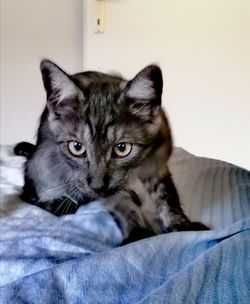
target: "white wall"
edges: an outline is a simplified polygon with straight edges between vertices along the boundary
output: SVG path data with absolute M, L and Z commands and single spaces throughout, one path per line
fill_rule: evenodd
M 67 70 L 71 72 L 82 71 L 82 0 L 1 0 L 1 93 L 1 143 L 13 143 L 22 140 L 34 141 L 34 137 L 37 126 L 38 119 L 45 104 L 45 94 L 43 87 L 39 69 L 40 58 L 47 57 L 61 64 Z
M 198 155 L 207 156 L 226 160 L 250 169 L 250 36 L 250 0 L 244 0 L 137 0 L 105 0 L 105 33 L 96 35 L 93 31 L 93 6 L 95 1 L 85 0 L 84 64 L 86 69 L 98 69 L 103 71 L 116 70 L 121 72 L 127 77 L 131 77 L 147 64 L 154 62 L 158 63 L 163 69 L 165 82 L 163 102 L 171 120 L 176 145 L 181 146 Z
M 84 65 L 86 69 L 98 69 L 103 71 L 118 70 L 127 77 L 131 77 L 147 64 L 155 62 L 162 66 L 165 81 L 163 102 L 172 123 L 176 145 L 181 146 L 196 154 L 223 159 L 250 169 L 250 118 L 250 0 L 175 0 L 105 0 L 105 34 L 93 34 L 93 5 L 96 0 L 0 0 L 1 6 L 1 86 L 0 137 L 1 143 L 14 143 L 21 140 L 29 140 L 33 141 L 38 119 L 45 102 L 45 96 L 39 70 L 39 61 L 43 56 L 53 59 L 70 72 L 80 71 L 82 67 L 82 41 L 84 35 Z M 82 7 L 83 1 L 85 5 L 84 34 L 82 32 Z

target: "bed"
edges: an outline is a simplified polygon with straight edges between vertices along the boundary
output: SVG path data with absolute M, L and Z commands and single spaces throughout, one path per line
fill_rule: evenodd
M 180 148 L 175 148 L 170 165 L 186 214 L 193 220 L 198 220 L 209 226 L 212 230 L 200 232 L 177 232 L 156 236 L 123 246 L 119 246 L 122 239 L 121 232 L 111 216 L 98 201 L 80 207 L 76 214 L 57 217 L 37 207 L 21 201 L 19 196 L 23 183 L 22 169 L 25 159 L 13 155 L 13 146 L 1 146 L 1 162 L 0 249 L 0 303 L 9 303 L 146 303 L 249 303 L 250 293 L 250 172 L 225 162 L 194 156 Z

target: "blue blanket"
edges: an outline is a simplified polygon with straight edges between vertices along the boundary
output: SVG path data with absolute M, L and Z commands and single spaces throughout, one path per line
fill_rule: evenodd
M 181 149 L 176 149 L 171 162 L 171 167 L 177 186 L 182 198 L 184 210 L 191 219 L 201 221 L 211 227 L 211 231 L 201 232 L 183 232 L 171 233 L 139 241 L 126 246 L 118 247 L 121 240 L 120 230 L 100 202 L 95 202 L 80 208 L 76 214 L 58 218 L 43 210 L 20 201 L 18 197 L 23 181 L 21 171 L 23 160 L 12 155 L 8 147 L 1 151 L 1 236 L 0 251 L 1 255 L 0 268 L 0 303 L 158 303 L 249 303 L 250 293 L 250 172 L 223 162 L 193 156 Z

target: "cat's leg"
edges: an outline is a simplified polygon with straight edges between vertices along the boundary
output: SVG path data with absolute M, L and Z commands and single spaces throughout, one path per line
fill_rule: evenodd
M 38 201 L 39 200 L 38 197 L 33 181 L 27 177 L 26 173 L 25 172 L 24 182 L 23 191 L 21 195 L 21 199 L 26 202 L 33 204 L 36 204 Z
M 174 183 L 170 174 L 160 180 L 157 184 L 154 185 L 154 191 L 153 195 L 155 199 L 156 204 L 159 211 L 160 217 L 163 227 L 163 232 L 182 231 L 192 231 L 209 230 L 206 226 L 201 223 L 197 222 L 191 222 L 184 213 L 181 206 L 178 193 Z
M 128 189 L 119 191 L 113 195 L 101 200 L 107 209 L 113 217 L 120 229 L 123 235 L 123 240 L 122 245 L 126 244 L 155 235 L 155 234 L 140 211 L 140 200 L 136 193 L 132 190 Z

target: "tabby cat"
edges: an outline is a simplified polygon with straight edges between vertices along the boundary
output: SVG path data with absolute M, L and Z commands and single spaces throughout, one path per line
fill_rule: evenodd
M 177 191 L 171 176 L 167 163 L 172 151 L 172 140 L 168 121 L 161 107 L 161 100 L 163 84 L 161 69 L 155 65 L 150 65 L 137 74 L 132 80 L 128 81 L 120 77 L 97 72 L 86 72 L 69 75 L 55 64 L 48 60 L 43 60 L 40 67 L 47 96 L 47 104 L 42 114 L 35 147 L 27 143 L 20 143 L 15 148 L 16 154 L 25 154 L 28 158 L 25 168 L 25 183 L 22 196 L 23 200 L 37 205 L 57 215 L 74 213 L 79 206 L 98 198 L 113 216 L 122 231 L 124 239 L 124 244 L 146 237 L 164 232 L 187 230 L 207 230 L 206 226 L 197 222 L 191 222 L 185 215 L 181 207 Z

